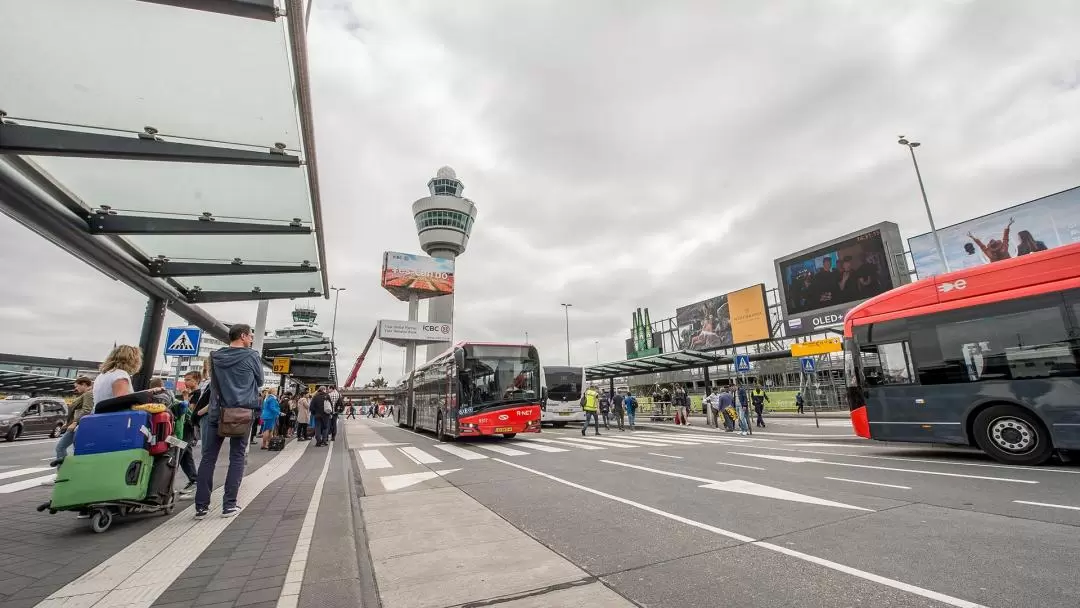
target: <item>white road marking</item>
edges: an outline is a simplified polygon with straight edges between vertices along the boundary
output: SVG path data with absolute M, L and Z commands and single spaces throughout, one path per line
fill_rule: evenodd
M 886 586 L 947 604 L 959 608 L 987 608 L 979 604 L 884 577 L 868 572 L 762 541 L 687 518 L 624 498 L 593 489 L 534 469 L 496 458 L 495 461 L 517 468 L 579 490 L 636 508 L 670 520 L 685 524 L 761 548 L 776 552 Z
M 726 466 L 758 470 L 767 470 L 766 468 L 762 467 L 747 465 L 738 464 L 725 462 L 718 462 L 715 464 Z
M 389 492 L 398 490 L 439 477 L 439 473 L 432 471 L 424 471 L 422 472 L 412 473 L 388 476 L 383 476 L 379 478 L 385 490 Z
M 805 443 L 800 443 L 788 444 L 797 447 L 816 447 L 839 448 L 851 447 L 858 448 L 866 448 L 881 447 L 877 446 L 862 444 L 846 444 L 836 443 L 814 442 L 807 442 Z
M 721 481 L 697 477 L 626 463 L 608 460 L 600 460 L 600 462 L 644 471 L 662 475 L 681 478 L 703 483 L 700 487 L 704 488 L 801 503 L 872 512 L 874 510 L 838 502 L 826 500 L 773 487 L 742 480 Z
M 601 450 L 606 449 L 605 447 L 569 442 L 562 440 L 556 440 L 543 438 L 529 437 L 519 437 L 517 439 L 528 442 L 538 442 L 548 444 L 554 444 L 568 446 L 579 449 L 588 450 Z
M 553 453 L 562 452 L 566 452 L 570 450 L 562 448 L 545 445 L 542 443 L 533 443 L 528 446 L 528 448 L 543 452 Z
M 378 449 L 373 450 L 356 450 L 357 457 L 361 460 L 362 467 L 367 470 L 390 468 L 393 466 L 389 461 Z
M 472 460 L 487 459 L 487 456 L 461 447 L 445 444 L 436 444 L 433 447 L 459 457 L 465 460 Z
M 656 453 L 650 453 L 652 452 L 646 454 L 662 457 L 674 459 L 682 459 L 685 457 Z
M 675 442 L 667 442 L 658 440 L 620 437 L 611 439 L 607 437 L 602 436 L 600 437 L 594 437 L 593 440 L 599 442 L 604 442 L 615 441 L 638 446 L 667 447 L 675 444 Z
M 399 447 L 398 450 L 404 454 L 410 457 L 420 464 L 433 464 L 442 462 L 441 460 L 434 456 L 425 452 L 419 448 L 413 447 Z
M 487 445 L 478 444 L 475 447 L 510 456 L 517 456 L 530 454 L 527 452 L 499 445 Z
M 796 433 L 781 433 L 773 432 L 755 431 L 753 435 L 759 435 L 783 437 L 789 437 L 809 439 L 820 438 L 847 438 L 849 439 L 857 437 L 854 433 L 848 434 L 818 434 Z
M 1037 469 L 1027 466 L 996 464 L 963 462 L 948 460 L 937 460 L 890 456 L 825 452 L 809 450 L 797 450 L 793 449 L 759 445 L 754 448 L 778 451 L 782 451 L 849 458 L 858 458 L 936 464 L 1007 469 L 1021 470 L 1029 472 L 1033 471 L 1072 474 L 1080 474 L 1080 470 L 1072 470 L 1057 468 L 1038 467 Z M 885 447 L 883 446 L 865 446 L 869 447 Z
M 1063 509 L 1080 511 L 1080 507 L 1075 506 L 1061 505 L 1046 503 L 1027 501 L 1017 500 L 1012 501 L 1016 503 L 1029 505 Z
M 50 474 L 52 475 L 43 476 L 6 484 L 0 486 L 0 494 L 4 494 L 11 493 L 39 486 L 47 481 L 55 478 L 55 474 Z
M 890 467 L 886 467 L 827 461 L 819 459 L 792 457 L 781 456 L 770 454 L 759 454 L 731 452 L 732 454 L 792 462 L 823 464 L 856 468 L 931 475 L 961 478 L 1028 484 L 1038 484 L 1038 481 L 962 474 Z
M 217 517 L 223 497 L 223 487 L 211 494 L 210 518 L 203 520 L 193 520 L 194 506 L 190 506 L 150 531 L 134 542 L 55 592 L 38 604 L 36 608 L 73 608 L 77 606 L 122 606 L 126 608 L 149 608 L 235 519 Z M 240 505 L 250 505 L 267 487 L 287 474 L 311 443 L 291 442 L 268 462 L 244 478 L 238 498 Z
M 32 467 L 30 468 L 24 468 L 8 471 L 0 472 L 0 479 L 4 479 L 48 471 L 53 469 L 50 467 Z
M 323 491 L 331 460 L 333 444 L 327 451 L 323 466 L 314 488 L 314 492 L 308 506 L 294 550 L 286 576 L 285 583 L 281 591 L 277 604 L 278 608 L 295 608 L 298 602 L 301 584 L 305 570 L 311 542 Z
M 597 438 L 587 439 L 584 437 L 580 438 L 566 437 L 563 441 L 571 442 L 578 445 L 592 445 L 601 444 L 606 447 L 617 447 L 622 448 L 643 447 L 639 445 L 611 440 L 601 441 L 596 441 Z
M 892 488 L 910 490 L 912 487 L 906 486 L 889 484 L 865 481 L 842 478 L 829 477 L 825 477 L 825 479 L 860 484 Z
M 359 447 L 366 448 L 389 447 L 406 446 L 410 444 L 405 443 L 383 442 L 377 442 L 375 443 L 361 443 Z
M 32 440 L 9 442 L 0 443 L 0 448 L 12 448 L 38 445 L 45 444 L 55 444 L 56 440 L 48 439 L 42 440 Z

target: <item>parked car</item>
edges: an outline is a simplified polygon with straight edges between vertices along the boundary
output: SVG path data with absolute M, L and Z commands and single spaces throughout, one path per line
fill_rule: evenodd
M 66 425 L 67 407 L 62 399 L 53 397 L 36 397 L 38 398 L 0 400 L 0 435 L 10 442 L 22 436 L 47 434 L 51 438 L 58 438 Z

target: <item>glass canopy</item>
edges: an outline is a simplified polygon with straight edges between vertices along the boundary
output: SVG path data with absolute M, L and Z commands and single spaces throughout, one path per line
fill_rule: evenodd
M 322 296 L 328 292 L 301 0 L 33 0 L 0 0 L 0 203 L 0 210 L 57 243 L 72 240 L 63 230 L 73 226 L 90 237 L 76 255 L 94 249 L 94 265 L 113 275 L 129 275 L 133 268 L 145 269 L 145 276 L 128 282 L 150 295 L 187 303 Z

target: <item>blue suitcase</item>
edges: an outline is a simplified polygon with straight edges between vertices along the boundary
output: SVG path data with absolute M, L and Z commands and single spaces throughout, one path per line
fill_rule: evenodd
M 75 435 L 74 454 L 78 456 L 137 449 L 145 449 L 148 441 L 150 422 L 150 416 L 147 412 L 127 410 L 118 412 L 86 415 L 80 419 Z

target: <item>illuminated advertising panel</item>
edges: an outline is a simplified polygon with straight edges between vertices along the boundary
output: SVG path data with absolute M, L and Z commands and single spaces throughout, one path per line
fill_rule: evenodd
M 759 284 L 676 309 L 676 320 L 679 334 L 680 348 L 691 350 L 711 350 L 741 344 L 764 341 L 771 337 L 764 284 Z
M 454 274 L 455 264 L 453 259 L 437 258 L 397 252 L 385 252 L 383 257 L 382 278 L 381 286 L 400 300 L 408 300 L 411 293 L 423 298 L 454 294 Z

